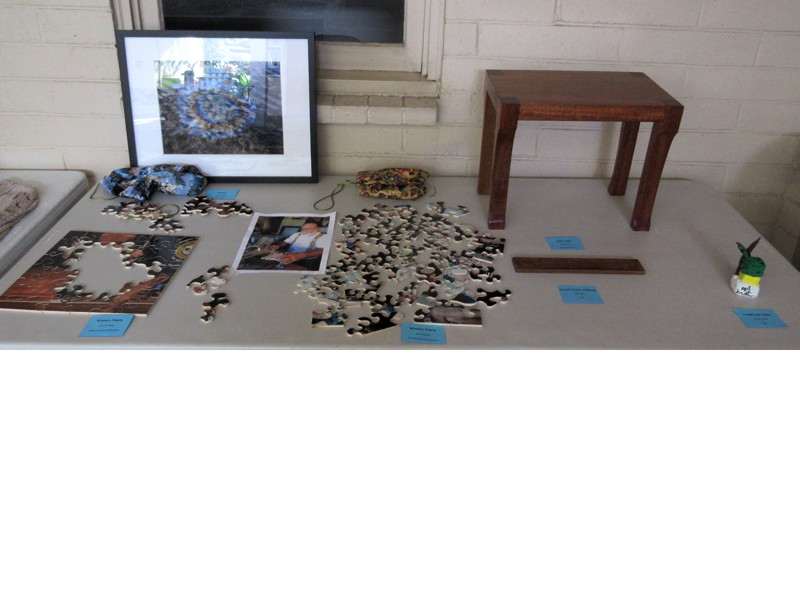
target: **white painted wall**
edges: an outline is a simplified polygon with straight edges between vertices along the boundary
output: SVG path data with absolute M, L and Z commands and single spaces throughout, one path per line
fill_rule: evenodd
M 800 236 L 800 26 L 800 0 L 499 0 L 490 4 L 471 0 L 447 0 L 439 115 L 437 126 L 323 125 L 319 128 L 320 173 L 352 174 L 366 168 L 403 165 L 425 167 L 435 175 L 477 175 L 485 69 L 587 69 L 643 71 L 686 106 L 681 131 L 674 141 L 664 176 L 691 178 L 724 192 L 731 203 L 789 258 Z M 110 0 L 0 0 L 0 168 L 78 168 L 96 179 L 128 163 Z M 609 177 L 615 152 L 617 124 L 520 123 L 511 174 L 519 176 Z M 638 175 L 649 129 L 643 125 L 633 173 Z
M 93 177 L 102 177 L 113 169 L 127 164 L 128 158 L 112 17 L 109 0 L 0 0 L 0 168 L 73 169 L 81 170 Z

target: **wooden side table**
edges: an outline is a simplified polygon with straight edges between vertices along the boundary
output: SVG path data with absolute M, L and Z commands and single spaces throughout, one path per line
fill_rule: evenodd
M 513 141 L 519 120 L 554 121 L 621 121 L 622 125 L 615 165 L 608 191 L 610 195 L 625 195 L 640 122 L 653 122 L 652 129 L 630 225 L 635 231 L 648 231 L 657 190 L 671 142 L 678 131 L 684 107 L 643 73 L 629 72 L 510 70 L 487 70 L 485 82 L 485 106 L 478 185 L 478 194 L 490 194 L 488 228 L 505 229 L 507 199 Z

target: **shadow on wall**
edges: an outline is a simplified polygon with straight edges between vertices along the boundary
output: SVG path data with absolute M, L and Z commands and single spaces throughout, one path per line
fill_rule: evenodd
M 787 259 L 791 260 L 800 232 L 800 209 L 795 207 L 798 217 L 786 219 L 787 211 L 792 205 L 792 199 L 789 193 L 793 179 L 797 174 L 800 155 L 799 136 L 794 134 L 778 136 L 773 142 L 761 146 L 741 163 L 729 165 L 725 185 L 726 195 L 731 198 L 731 204 L 779 250 Z M 795 205 L 800 205 L 800 191 L 794 201 Z
M 787 257 L 795 268 L 800 270 L 800 145 L 784 192 L 781 213 L 779 217 L 777 227 L 788 227 L 787 233 L 795 239 L 794 249 L 791 255 Z M 800 138 L 800 135 L 795 135 L 796 138 Z

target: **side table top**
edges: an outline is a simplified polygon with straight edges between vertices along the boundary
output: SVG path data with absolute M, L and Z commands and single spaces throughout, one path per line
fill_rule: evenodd
M 520 118 L 539 119 L 548 119 L 547 106 L 567 109 L 560 116 L 566 120 L 581 118 L 580 108 L 595 109 L 595 114 L 591 117 L 598 120 L 614 118 L 614 115 L 604 115 L 605 109 L 617 113 L 623 109 L 641 112 L 644 108 L 649 114 L 640 114 L 635 117 L 641 120 L 660 120 L 669 109 L 682 108 L 680 103 L 643 73 L 637 72 L 513 70 L 486 70 L 487 91 L 500 99 L 502 103 L 517 103 L 521 105 Z M 542 116 L 526 114 L 524 109 L 541 107 Z M 576 113 L 571 117 L 569 110 Z

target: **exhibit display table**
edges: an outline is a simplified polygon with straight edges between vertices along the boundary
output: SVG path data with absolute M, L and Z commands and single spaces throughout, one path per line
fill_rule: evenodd
M 38 192 L 38 205 L 11 228 L 0 241 L 0 276 L 10 267 L 89 189 L 89 183 L 84 173 L 76 171 L 38 170 L 0 170 L 0 180 L 7 180 L 33 187 Z
M 507 229 L 487 232 L 488 198 L 477 194 L 475 178 L 433 177 L 436 194 L 410 203 L 358 197 L 354 185 L 335 196 L 336 223 L 332 240 L 342 240 L 342 220 L 379 205 L 392 207 L 408 204 L 420 214 L 452 207 L 461 207 L 452 221 L 504 239 L 504 248 L 490 260 L 496 279 L 477 283 L 481 288 L 511 293 L 493 303 L 479 302 L 467 308 L 480 310 L 482 325 L 441 325 L 443 345 L 405 339 L 400 325 L 367 334 L 347 334 L 348 327 L 311 327 L 311 316 L 321 303 L 301 288 L 301 275 L 293 272 L 230 272 L 221 290 L 229 300 L 209 323 L 202 320 L 204 297 L 193 294 L 187 284 L 212 268 L 232 265 L 251 226 L 252 216 L 203 214 L 178 215 L 182 229 L 168 235 L 198 237 L 197 243 L 149 313 L 135 316 L 124 335 L 113 337 L 80 337 L 90 314 L 0 309 L 0 346 L 7 348 L 205 348 L 366 349 L 372 348 L 439 349 L 715 349 L 800 348 L 800 273 L 763 239 L 754 252 L 767 263 L 759 297 L 751 300 L 734 295 L 728 283 L 740 257 L 736 242 L 748 245 L 760 236 L 715 190 L 687 180 L 662 180 L 651 231 L 633 231 L 628 223 L 636 195 L 608 196 L 606 179 L 510 179 Z M 92 198 L 87 193 L 0 281 L 2 293 L 69 231 L 155 234 L 147 220 L 123 220 L 101 211 L 115 202 Z M 211 184 L 210 189 L 239 190 L 235 200 L 262 214 L 314 214 L 313 204 L 340 183 L 341 177 L 325 177 L 317 184 Z M 511 259 L 522 256 L 638 259 L 645 274 L 516 273 Z M 749 327 L 733 309 L 774 314 L 785 327 Z M 158 194 L 151 201 L 181 205 L 189 199 Z M 421 305 L 404 306 L 403 322 L 412 322 Z M 342 260 L 342 246 L 332 246 L 328 266 Z M 592 290 L 594 304 L 581 301 L 580 292 Z

